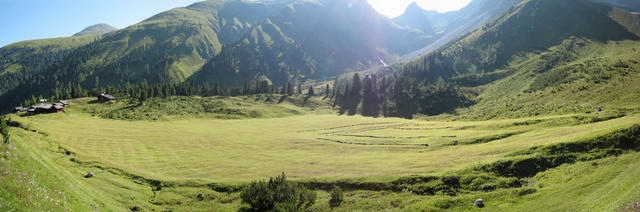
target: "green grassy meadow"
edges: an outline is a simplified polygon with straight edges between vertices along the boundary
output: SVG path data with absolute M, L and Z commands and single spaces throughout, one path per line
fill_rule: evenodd
M 126 101 L 104 104 L 94 103 L 89 99 L 75 99 L 65 113 L 30 116 L 10 115 L 11 119 L 22 124 L 22 128 L 11 128 L 15 140 L 4 149 L 2 168 L 14 167 L 18 173 L 12 171 L 0 180 L 3 191 L 1 207 L 23 209 L 55 209 L 120 211 L 135 209 L 154 211 L 236 211 L 245 207 L 238 196 L 242 187 L 253 180 L 266 179 L 284 172 L 292 179 L 315 190 L 319 198 L 310 211 L 328 211 L 329 186 L 345 187 L 345 202 L 336 211 L 372 211 L 475 210 L 472 202 L 479 198 L 486 200 L 488 211 L 546 211 L 553 210 L 614 211 L 627 209 L 640 195 L 639 153 L 625 150 L 547 168 L 531 177 L 515 177 L 498 174 L 477 168 L 505 160 L 518 161 L 524 151 L 552 145 L 559 145 L 597 138 L 640 124 L 640 115 L 625 115 L 611 116 L 608 111 L 481 121 L 453 121 L 445 118 L 425 117 L 415 120 L 336 115 L 318 98 L 303 100 L 294 98 L 278 103 L 265 96 L 251 97 L 204 98 L 194 97 L 166 100 L 163 107 L 176 106 L 186 107 L 179 102 L 204 101 L 235 111 L 219 110 L 196 115 L 172 114 L 158 114 L 153 100 L 137 105 Z M 58 205 L 33 193 L 30 186 L 38 184 L 50 191 L 65 192 L 66 203 Z M 442 177 L 454 176 L 461 182 L 453 187 L 454 193 L 442 193 L 438 186 L 452 186 L 425 179 L 429 176 Z M 119 116 L 112 117 L 108 115 L 119 111 L 128 114 L 136 114 L 132 120 L 124 120 Z M 599 149 L 586 149 L 577 155 L 597 155 Z M 88 172 L 97 173 L 95 178 L 82 178 Z M 205 195 L 204 201 L 195 197 L 200 193 Z M 149 120 L 138 117 L 154 117 Z

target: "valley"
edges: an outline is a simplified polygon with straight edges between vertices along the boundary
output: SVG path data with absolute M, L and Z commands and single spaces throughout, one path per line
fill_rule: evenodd
M 640 185 L 632 181 L 639 173 L 616 172 L 619 161 L 632 160 L 640 154 L 624 149 L 612 156 L 578 159 L 577 163 L 565 162 L 543 169 L 532 178 L 497 174 L 490 171 L 482 171 L 481 167 L 501 161 L 522 159 L 522 152 L 531 149 L 586 141 L 640 124 L 640 116 L 632 114 L 612 117 L 609 112 L 601 112 L 544 116 L 528 118 L 479 121 L 451 121 L 444 117 L 410 120 L 395 118 L 373 118 L 357 116 L 338 116 L 322 105 L 301 107 L 299 112 L 279 115 L 275 117 L 229 117 L 222 119 L 218 116 L 166 116 L 156 121 L 106 119 L 91 115 L 94 111 L 119 110 L 122 103 L 90 103 L 89 99 L 75 99 L 65 113 L 30 116 L 10 116 L 11 120 L 20 123 L 21 128 L 13 128 L 15 150 L 9 149 L 3 156 L 13 166 L 23 163 L 35 171 L 23 173 L 48 190 L 56 188 L 68 193 L 68 203 L 81 207 L 110 207 L 114 210 L 135 207 L 146 210 L 203 210 L 213 207 L 223 210 L 238 210 L 241 205 L 237 195 L 241 186 L 255 179 L 263 179 L 285 172 L 290 178 L 321 192 L 335 184 L 345 188 L 348 201 L 353 201 L 339 210 L 411 210 L 424 207 L 468 208 L 473 197 L 482 197 L 495 210 L 511 210 L 541 200 L 529 197 L 529 192 L 536 196 L 562 188 L 561 184 L 550 183 L 548 188 L 541 185 L 559 180 L 557 174 L 571 171 L 580 180 L 563 186 L 577 186 L 597 176 L 608 175 L 632 186 L 609 194 L 615 196 L 631 192 Z M 456 176 L 461 179 L 482 177 L 488 182 L 462 182 L 453 189 L 457 194 L 450 199 L 442 194 L 422 193 L 419 180 L 426 176 Z M 65 180 L 69 186 L 83 186 L 83 191 L 40 181 L 42 168 L 49 171 L 73 180 Z M 295 103 L 266 103 L 264 97 L 243 99 L 244 105 L 259 105 L 259 110 L 295 107 Z M 30 196 L 23 185 L 9 186 L 0 181 L 6 192 Z M 606 168 L 592 174 L 585 165 L 603 163 Z M 593 185 L 582 188 L 587 192 L 595 192 L 608 187 L 604 185 Z M 563 207 L 580 208 L 584 204 L 570 203 L 556 203 Z M 579 155 L 599 154 L 596 148 L 575 153 Z M 83 192 L 103 196 L 96 199 L 83 199 Z M 323 211 L 323 204 L 319 203 L 310 210 Z M 88 171 L 96 174 L 92 179 L 82 177 Z M 195 197 L 202 192 L 208 198 L 200 201 Z M 624 207 L 626 203 L 622 198 L 615 207 Z M 516 199 L 503 203 L 505 195 Z M 14 155 L 21 158 L 20 162 L 11 160 Z M 256 112 L 256 106 L 245 109 Z M 202 101 L 218 101 L 210 98 Z
M 73 36 L 16 42 L 0 49 L 0 211 L 626 211 L 639 211 L 640 185 L 640 10 L 633 0 L 474 0 L 460 10 L 441 13 L 424 9 L 412 2 L 400 17 L 385 17 L 364 0 L 209 0 L 171 9 L 121 29 L 105 24 L 91 25 Z M 62 99 L 71 104 L 45 111 L 36 111 L 37 105 L 48 108 Z

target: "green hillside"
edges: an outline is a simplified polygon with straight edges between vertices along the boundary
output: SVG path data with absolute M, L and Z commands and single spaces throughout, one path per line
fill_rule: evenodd
M 436 18 L 430 13 L 421 14 L 430 21 L 400 25 L 376 13 L 364 0 L 334 1 L 246 1 L 208 1 L 164 12 L 135 25 L 98 37 L 77 37 L 19 43 L 1 49 L 0 77 L 15 76 L 18 81 L 2 93 L 0 106 L 40 93 L 71 98 L 63 112 L 44 114 L 17 113 L 5 115 L 0 121 L 0 211 L 597 211 L 640 211 L 640 15 L 614 6 L 628 1 L 552 0 L 475 0 L 463 11 Z M 380 67 L 379 73 L 357 72 L 377 63 L 400 58 L 442 38 L 440 32 L 461 30 L 497 13 L 501 8 L 507 11 L 441 48 L 401 64 Z M 117 96 L 117 101 L 100 101 L 91 96 L 105 92 Z
M 432 115 L 445 113 L 469 115 L 463 110 L 456 112 L 455 108 L 471 107 L 479 117 L 491 118 L 495 116 L 516 116 L 521 111 L 523 116 L 569 112 L 586 112 L 586 107 L 594 108 L 608 106 L 626 110 L 636 103 L 633 96 L 637 88 L 628 84 L 633 81 L 638 69 L 636 58 L 637 54 L 638 37 L 635 33 L 637 17 L 632 13 L 583 0 L 568 1 L 528 0 L 521 3 L 497 19 L 438 50 L 404 64 L 387 68 L 386 73 L 396 73 L 385 76 L 373 93 L 379 95 L 372 104 L 381 109 L 384 115 L 410 117 L 417 113 Z M 364 110 L 364 99 L 359 110 Z M 342 90 L 342 95 L 349 97 L 346 92 Z
M 46 67 L 63 58 L 70 53 L 76 48 L 87 44 L 99 38 L 95 36 L 80 36 L 78 37 L 70 37 L 25 41 L 16 43 L 0 48 L 0 85 L 0 95 L 4 95 L 7 92 L 23 83 L 32 76 L 41 73 Z M 10 105 L 0 104 L 5 108 Z
M 4 90 L 12 94 L 1 94 L 2 103 L 0 107 L 5 108 L 16 105 L 32 95 L 41 95 L 48 96 L 54 94 L 55 89 L 62 89 L 80 86 L 85 89 L 144 82 L 157 83 L 182 82 L 198 70 L 207 60 L 217 54 L 222 46 L 236 40 L 252 26 L 262 21 L 281 5 L 277 2 L 267 3 L 248 1 L 234 1 L 212 0 L 194 4 L 188 7 L 175 9 L 161 13 L 134 25 L 108 34 L 86 45 L 79 45 L 67 54 L 55 58 L 56 63 L 46 63 L 36 60 L 39 76 L 18 74 L 19 80 L 14 80 L 0 76 L 8 84 L 13 83 Z M 2 51 L 12 51 L 8 46 Z
M 432 35 L 438 39 L 433 42 L 418 50 L 406 55 L 403 55 L 403 59 L 407 60 L 435 50 L 479 27 L 497 18 L 511 8 L 517 5 L 522 0 L 474 0 L 460 10 L 443 13 L 439 13 L 432 11 L 428 11 L 421 8 L 415 3 L 411 4 L 407 9 L 404 14 L 392 20 L 401 25 L 410 27 L 420 29 L 427 34 Z
M 105 34 L 110 32 L 117 31 L 118 29 L 110 25 L 106 24 L 97 24 L 88 27 L 77 33 L 72 36 L 79 36 L 98 35 Z
M 410 65 L 422 63 L 426 60 L 440 60 L 450 66 L 451 70 L 436 70 L 450 67 L 430 67 L 435 72 L 452 75 L 483 72 L 490 72 L 503 67 L 516 55 L 531 52 L 544 50 L 560 44 L 566 39 L 573 36 L 601 42 L 611 41 L 632 40 L 638 38 L 619 23 L 609 17 L 612 8 L 582 0 L 562 1 L 538 0 L 529 0 L 521 3 L 507 12 L 493 22 L 488 23 L 459 40 L 448 45 L 435 53 L 414 60 Z

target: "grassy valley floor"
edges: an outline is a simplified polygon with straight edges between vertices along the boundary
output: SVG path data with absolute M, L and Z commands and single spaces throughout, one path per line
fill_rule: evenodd
M 336 211 L 366 211 L 477 210 L 472 206 L 476 198 L 485 199 L 487 207 L 482 210 L 501 211 L 538 211 L 561 210 L 605 211 L 632 210 L 632 203 L 640 197 L 640 171 L 639 134 L 634 125 L 640 124 L 640 115 L 612 116 L 606 112 L 600 112 L 485 121 L 414 120 L 335 115 L 318 100 L 307 100 L 314 106 L 300 107 L 302 102 L 294 100 L 270 102 L 261 97 L 248 99 L 194 99 L 185 101 L 223 101 L 222 108 L 232 107 L 243 114 L 263 114 L 256 116 L 231 116 L 221 120 L 219 111 L 197 116 L 159 115 L 156 121 L 139 119 L 129 120 L 105 115 L 127 110 L 136 117 L 153 112 L 150 105 L 131 106 L 126 103 L 98 104 L 85 99 L 74 100 L 67 113 L 26 116 L 11 115 L 10 119 L 22 125 L 11 129 L 15 138 L 10 146 L 2 146 L 0 207 L 22 210 L 68 209 L 73 211 L 98 209 L 110 211 L 138 210 L 207 211 L 236 211 L 249 205 L 242 205 L 238 192 L 250 181 L 275 176 L 284 172 L 292 179 L 316 191 L 319 198 L 311 211 L 328 211 L 329 189 L 340 185 L 345 191 L 345 201 Z M 631 145 L 613 145 L 619 140 L 631 140 Z M 88 171 L 97 174 L 92 178 L 83 178 Z M 290 111 L 273 113 L 267 112 L 271 108 L 275 111 Z M 533 172 L 524 171 L 532 166 Z

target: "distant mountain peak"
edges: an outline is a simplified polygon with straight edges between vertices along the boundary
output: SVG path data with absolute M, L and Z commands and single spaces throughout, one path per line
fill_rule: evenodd
M 101 23 L 102 24 L 98 24 L 91 26 L 90 26 L 75 34 L 72 36 L 81 36 L 94 35 L 98 35 L 107 33 L 112 32 L 118 30 L 117 28 L 107 24 Z
M 406 11 L 420 9 L 418 10 L 423 10 L 423 8 L 418 5 L 417 2 L 413 1 L 415 2 L 413 2 L 407 7 Z

